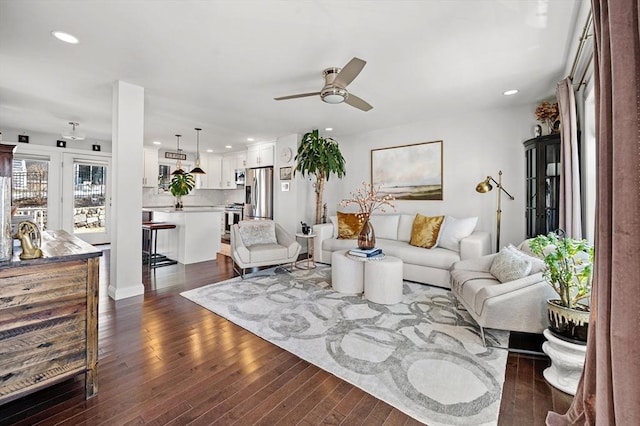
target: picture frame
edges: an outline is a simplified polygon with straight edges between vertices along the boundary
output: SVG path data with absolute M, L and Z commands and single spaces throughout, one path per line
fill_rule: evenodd
M 281 167 L 280 170 L 280 180 L 291 180 L 292 178 L 292 167 Z
M 397 200 L 443 200 L 443 141 L 440 140 L 371 150 L 371 183 L 374 188 L 380 188 L 379 193 L 383 195 L 391 195 Z
M 29 143 L 29 136 L 27 135 L 18 135 L 18 142 L 23 143 Z

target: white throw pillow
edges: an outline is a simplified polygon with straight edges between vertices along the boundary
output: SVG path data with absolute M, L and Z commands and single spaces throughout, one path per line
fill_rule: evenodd
M 520 250 L 511 244 L 504 248 L 508 250 L 514 254 L 526 260 L 530 261 L 532 266 L 531 269 L 530 274 L 538 273 L 543 271 L 546 267 L 545 262 L 541 259 L 537 257 L 528 254 Z
M 275 232 L 275 223 L 270 221 L 264 221 L 246 222 L 239 225 L 239 233 L 243 243 L 247 247 L 260 244 L 277 244 L 277 240 Z
M 397 240 L 398 235 L 398 231 L 399 215 L 395 214 L 387 214 L 385 215 L 371 215 L 369 220 L 374 229 L 375 237 L 384 239 Z
M 332 238 L 337 238 L 338 234 L 338 220 L 337 215 L 333 215 L 329 217 L 329 221 L 333 224 L 333 231 Z
M 528 276 L 531 271 L 532 266 L 530 261 L 514 253 L 506 248 L 503 248 L 494 258 L 489 272 L 494 276 L 502 283 L 513 281 Z
M 407 214 L 401 214 L 399 219 L 398 228 L 398 233 L 397 237 L 398 241 L 409 242 L 411 238 L 411 234 L 415 217 L 415 214 L 411 215 Z
M 437 246 L 457 252 L 461 251 L 459 245 L 461 240 L 472 234 L 476 226 L 478 218 L 476 217 L 460 218 L 460 219 L 449 216 L 446 216 L 441 228 Z

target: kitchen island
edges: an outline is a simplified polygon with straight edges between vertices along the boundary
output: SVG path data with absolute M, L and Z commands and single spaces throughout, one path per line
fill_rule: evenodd
M 177 210 L 172 207 L 149 207 L 142 210 L 152 212 L 154 222 L 165 222 L 177 225 L 175 229 L 165 230 L 157 232 L 157 251 L 162 254 L 183 264 L 189 264 L 216 259 L 216 254 L 220 251 L 221 237 L 221 227 L 224 211 L 224 207 L 186 207 L 182 210 Z

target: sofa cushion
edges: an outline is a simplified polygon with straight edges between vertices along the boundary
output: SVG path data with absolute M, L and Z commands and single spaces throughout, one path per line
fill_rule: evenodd
M 331 252 L 341 250 L 345 250 L 357 247 L 357 240 L 353 239 L 342 239 L 333 238 L 322 241 L 322 250 Z
M 413 225 L 409 244 L 415 246 L 429 249 L 437 246 L 439 236 L 442 223 L 444 219 L 444 216 L 434 216 L 432 217 L 416 214 Z
M 401 214 L 399 216 L 398 231 L 397 240 L 407 242 L 409 242 L 411 238 L 411 233 L 415 216 L 415 214 Z
M 249 247 L 260 244 L 277 244 L 277 240 L 275 230 L 275 223 L 271 221 L 243 221 L 239 223 L 239 233 L 244 246 Z
M 507 248 L 504 248 L 495 256 L 491 265 L 489 272 L 494 276 L 502 283 L 513 281 L 529 275 L 531 271 L 532 263 L 523 257 L 516 254 L 511 250 Z
M 277 244 L 258 244 L 250 247 L 249 248 L 251 259 L 250 263 L 255 263 L 269 261 L 276 261 L 279 259 L 283 259 L 283 260 L 288 258 L 288 252 L 287 247 L 282 246 Z
M 338 230 L 338 239 L 357 239 L 360 232 L 364 223 L 357 213 L 347 213 L 337 212 Z
M 402 259 L 404 263 L 409 264 L 447 270 L 456 262 L 460 260 L 459 254 L 446 249 L 436 248 L 428 250 L 420 247 L 415 247 L 403 242 L 395 240 L 376 239 L 376 246 L 382 249 L 385 254 Z
M 461 240 L 472 234 L 475 228 L 478 219 L 477 217 L 459 218 L 455 218 L 451 216 L 446 216 L 440 232 L 441 234 L 439 238 L 438 245 L 440 247 L 458 252 L 460 251 L 459 245 Z
M 387 215 L 370 215 L 370 222 L 374 229 L 376 239 L 380 238 L 385 239 L 397 240 L 398 231 L 399 215 L 393 214 L 389 214 Z

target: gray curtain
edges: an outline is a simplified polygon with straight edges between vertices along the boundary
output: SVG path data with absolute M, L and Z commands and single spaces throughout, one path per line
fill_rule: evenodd
M 565 415 L 548 413 L 547 425 L 640 425 L 640 339 L 638 332 L 640 321 L 640 137 L 640 0 L 592 0 L 595 34 L 595 89 L 596 99 L 597 177 L 595 256 L 593 290 L 585 366 L 573 403 Z
M 577 121 L 575 97 L 571 80 L 567 78 L 558 83 L 556 91 L 561 121 L 561 163 L 560 184 L 559 227 L 564 230 L 567 236 L 578 239 L 582 239 L 582 223 L 580 179 L 578 148 Z

